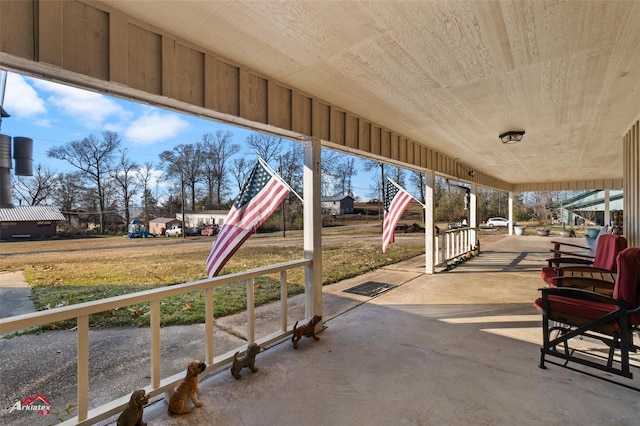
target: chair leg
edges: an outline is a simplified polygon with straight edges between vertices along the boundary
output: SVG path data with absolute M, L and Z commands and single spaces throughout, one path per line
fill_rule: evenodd
M 538 367 L 542 369 L 546 369 L 547 368 L 545 365 L 545 355 L 544 348 L 541 348 L 541 352 L 540 359 Z
M 615 336 L 609 347 L 609 352 L 608 357 L 607 364 L 608 368 L 613 366 L 613 360 L 615 352 L 616 347 L 620 347 L 619 342 L 619 340 L 617 336 Z

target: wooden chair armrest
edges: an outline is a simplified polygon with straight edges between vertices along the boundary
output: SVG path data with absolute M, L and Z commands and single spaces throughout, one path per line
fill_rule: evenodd
M 590 265 L 593 263 L 593 259 L 585 258 L 561 257 L 557 257 L 559 258 L 554 258 L 546 259 L 549 267 L 554 267 L 552 266 L 558 267 L 562 264 L 571 265 Z
M 578 257 L 585 258 L 594 259 L 594 255 L 579 253 L 562 251 L 560 250 L 550 250 L 550 252 L 554 254 L 554 257 L 560 257 L 564 255 L 572 257 Z
M 539 289 L 542 293 L 543 298 L 549 295 L 554 295 L 572 298 L 581 300 L 604 303 L 625 307 L 626 304 L 608 295 L 598 293 L 580 288 L 570 287 L 547 287 Z
M 576 244 L 559 241 L 552 240 L 551 243 L 555 245 L 553 250 L 559 250 L 561 245 L 562 246 L 566 246 L 583 249 L 590 251 L 591 247 Z

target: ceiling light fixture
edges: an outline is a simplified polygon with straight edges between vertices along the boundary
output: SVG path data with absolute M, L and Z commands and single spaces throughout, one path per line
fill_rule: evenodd
M 521 141 L 525 132 L 526 131 L 509 131 L 499 135 L 499 137 L 501 140 L 503 144 L 509 144 L 516 143 Z

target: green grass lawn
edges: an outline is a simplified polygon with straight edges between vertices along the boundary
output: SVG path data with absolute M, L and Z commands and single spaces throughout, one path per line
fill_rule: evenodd
M 211 248 L 211 239 L 179 239 L 129 240 L 123 241 L 122 237 L 106 237 L 83 240 L 65 240 L 3 244 L 4 255 L 0 257 L 0 270 L 22 270 L 32 289 L 32 297 L 39 310 L 80 303 L 180 283 L 198 280 L 206 278 L 205 262 Z M 383 254 L 379 243 L 358 242 L 354 237 L 354 242 L 323 245 L 323 285 L 328 285 L 391 264 L 423 254 L 424 246 L 394 244 Z M 285 241 L 278 244 L 244 244 L 222 270 L 220 275 L 257 268 L 303 258 L 302 244 L 289 244 Z M 204 292 L 194 292 L 162 300 L 161 308 L 162 325 L 200 323 L 204 321 Z M 149 304 L 145 303 L 90 316 L 91 327 L 145 326 L 149 324 Z M 214 317 L 220 317 L 246 310 L 246 284 L 240 281 L 214 289 Z M 258 278 L 255 283 L 255 298 L 257 306 L 280 299 L 279 275 Z M 287 274 L 289 296 L 304 292 L 303 269 L 294 269 Z M 63 328 L 75 326 L 75 319 L 64 323 L 57 323 L 43 328 Z

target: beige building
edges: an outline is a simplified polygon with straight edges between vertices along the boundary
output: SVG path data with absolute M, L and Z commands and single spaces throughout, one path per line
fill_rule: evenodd
M 182 222 L 175 218 L 159 217 L 161 218 L 156 218 L 149 221 L 149 228 L 148 230 L 150 234 L 159 235 L 164 235 L 165 231 L 170 228 L 174 224 Z
M 182 217 L 182 213 L 176 213 L 176 219 L 183 222 L 185 227 L 199 227 L 209 225 L 215 225 L 222 226 L 229 212 L 228 210 L 204 210 L 200 211 L 191 211 L 185 212 L 184 221 Z

